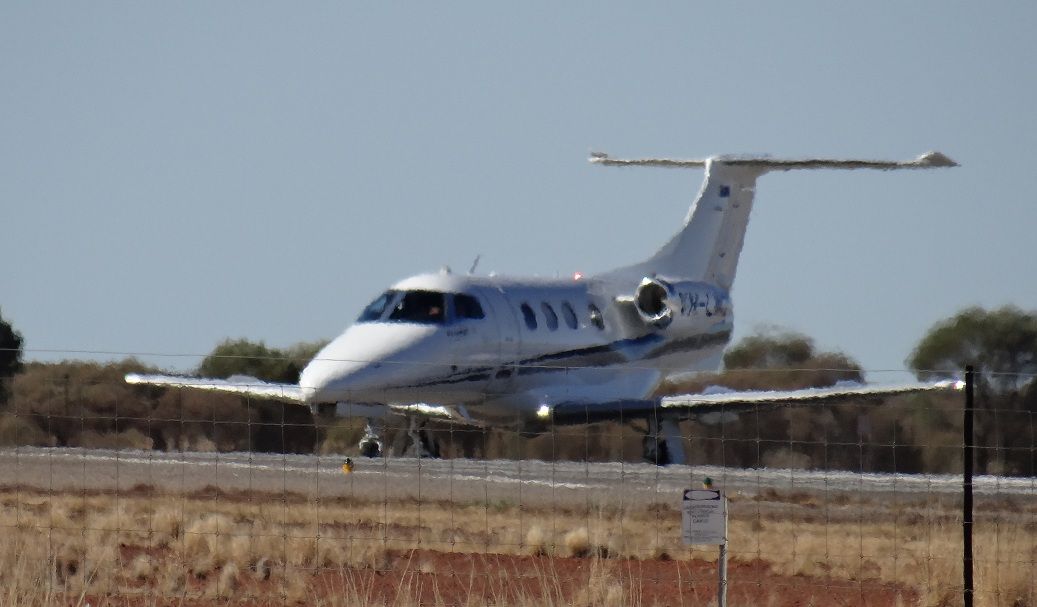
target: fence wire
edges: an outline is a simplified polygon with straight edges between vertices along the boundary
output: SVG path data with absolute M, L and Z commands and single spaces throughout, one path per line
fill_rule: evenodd
M 677 415 L 671 410 L 619 415 L 613 420 L 568 425 L 507 415 L 479 426 L 432 420 L 417 425 L 404 415 L 372 420 L 239 395 L 126 385 L 127 363 L 32 365 L 6 385 L 8 398 L 0 416 L 0 600 L 6 604 L 210 604 L 228 602 L 268 605 L 705 605 L 715 601 L 717 547 L 682 545 L 680 503 L 683 489 L 701 487 L 706 479 L 729 496 L 729 604 L 959 605 L 962 593 L 962 393 L 916 394 L 796 407 L 761 405 L 729 415 Z M 1037 605 L 1037 482 L 1034 404 L 1024 396 L 980 390 L 976 399 L 976 604 L 1003 606 Z M 687 462 L 663 466 L 645 461 L 647 448 L 662 441 L 647 418 L 652 415 L 674 418 Z M 818 370 L 766 372 L 764 380 L 786 386 L 814 381 Z M 374 428 L 384 447 L 377 457 L 363 457 L 358 444 Z M 706 388 L 716 377 L 690 377 L 667 389 Z M 891 372 L 868 375 L 890 383 L 914 378 Z

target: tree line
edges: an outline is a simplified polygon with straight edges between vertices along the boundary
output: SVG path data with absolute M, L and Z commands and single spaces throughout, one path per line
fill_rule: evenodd
M 125 384 L 123 377 L 128 372 L 162 372 L 134 359 L 105 363 L 66 361 L 56 363 L 22 362 L 23 336 L 0 314 L 0 445 L 66 446 L 176 450 L 246 451 L 354 454 L 364 421 L 313 416 L 306 407 L 233 395 Z M 949 473 L 960 471 L 962 395 L 954 393 L 904 395 L 877 403 L 868 399 L 822 406 L 766 408 L 737 415 L 693 418 L 680 423 L 691 463 L 740 466 Z M 935 324 L 918 343 L 906 362 L 920 380 L 954 376 L 968 363 L 977 368 L 977 462 L 980 472 L 1035 476 L 1037 392 L 1037 314 L 1008 306 L 996 309 L 969 308 Z M 843 353 L 818 350 L 810 337 L 796 332 L 769 330 L 749 336 L 727 349 L 722 372 L 692 374 L 662 383 L 656 395 L 692 393 L 723 388 L 738 390 L 789 389 L 830 386 L 842 381 L 864 381 L 864 373 L 857 361 Z M 608 422 L 519 433 L 500 429 L 476 429 L 431 425 L 444 457 L 469 457 L 639 461 L 646 422 L 635 420 L 626 423 Z M 305 343 L 282 349 L 239 338 L 219 343 L 194 372 L 209 377 L 251 376 L 270 381 L 292 383 L 325 342 Z M 387 425 L 384 437 L 389 443 L 407 428 Z

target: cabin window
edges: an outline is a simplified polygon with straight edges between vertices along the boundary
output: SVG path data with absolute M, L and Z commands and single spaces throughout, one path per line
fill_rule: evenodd
M 393 290 L 388 290 L 377 298 L 363 310 L 357 322 L 374 322 L 380 320 L 389 305 L 396 296 L 397 292 Z
M 578 319 L 571 305 L 567 301 L 562 303 L 561 310 L 562 308 L 562 315 L 566 324 L 569 328 L 574 330 L 578 328 Z
M 462 319 L 481 319 L 485 317 L 482 307 L 476 298 L 470 295 L 464 294 L 458 294 L 453 297 L 455 318 Z
M 540 307 L 545 318 L 546 323 L 549 330 L 554 331 L 558 329 L 558 317 L 554 310 L 548 302 L 542 302 Z
M 537 320 L 534 312 L 528 303 L 522 303 L 521 309 L 524 319 L 526 325 L 529 330 L 532 331 L 537 329 Z
M 604 322 L 603 317 L 599 309 L 593 304 L 589 304 L 588 308 L 589 320 L 593 326 L 600 330 L 604 330 Z
M 443 293 L 428 291 L 409 291 L 404 293 L 402 297 L 392 310 L 388 318 L 389 321 L 428 324 L 443 324 L 445 319 L 445 297 Z

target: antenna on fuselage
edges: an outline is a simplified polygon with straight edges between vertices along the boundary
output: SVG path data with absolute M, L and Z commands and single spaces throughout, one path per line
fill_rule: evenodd
M 481 258 L 481 254 L 477 254 L 468 272 L 469 275 L 475 274 L 474 273 L 479 262 Z

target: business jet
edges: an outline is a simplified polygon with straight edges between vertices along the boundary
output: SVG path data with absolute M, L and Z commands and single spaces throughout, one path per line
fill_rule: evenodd
M 409 421 L 409 437 L 415 454 L 426 454 L 430 449 L 421 427 L 431 418 L 480 427 L 509 425 L 528 430 L 554 424 L 583 423 L 605 419 L 648 421 L 644 445 L 645 458 L 658 463 L 683 463 L 686 457 L 677 422 L 691 416 L 729 416 L 747 408 L 807 404 L 856 397 L 961 388 L 960 382 L 913 383 L 893 386 L 851 385 L 782 392 L 737 392 L 651 398 L 660 383 L 672 375 L 718 369 L 733 330 L 732 288 L 759 177 L 770 172 L 803 169 L 922 169 L 958 166 L 944 154 L 932 151 L 908 162 L 832 159 L 775 159 L 767 157 L 716 156 L 700 160 L 647 159 L 623 160 L 593 153 L 589 162 L 606 166 L 704 168 L 705 180 L 679 231 L 650 258 L 597 275 L 552 279 L 457 274 L 446 270 L 403 279 L 375 298 L 343 333 L 325 346 L 302 372 L 297 385 L 275 384 L 248 378 L 214 379 L 132 374 L 125 378 L 130 383 L 223 391 L 308 405 L 317 413 L 367 418 L 367 430 L 359 446 L 366 456 L 384 452 L 379 429 L 387 418 L 402 417 Z

